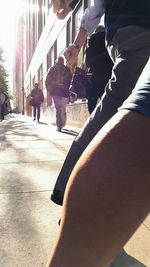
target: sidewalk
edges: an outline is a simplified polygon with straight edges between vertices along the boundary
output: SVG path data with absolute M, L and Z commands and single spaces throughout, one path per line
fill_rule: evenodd
M 58 174 L 72 142 L 80 129 L 67 126 L 62 133 L 56 131 L 56 127 L 47 122 L 38 124 L 28 117 L 20 115 L 10 115 L 4 121 L 0 123 L 0 201 L 1 205 L 0 214 L 0 267 L 45 267 L 54 239 L 59 228 L 58 221 L 61 216 L 61 207 L 56 205 L 50 201 L 50 196 Z M 150 215 L 143 223 L 127 244 L 122 252 L 118 256 L 116 260 L 111 267 L 150 267 Z

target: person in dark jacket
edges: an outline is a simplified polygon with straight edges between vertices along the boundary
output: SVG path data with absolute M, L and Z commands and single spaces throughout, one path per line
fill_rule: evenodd
M 56 61 L 56 63 L 50 69 L 47 75 L 45 83 L 47 91 L 49 91 L 49 92 L 53 99 L 56 111 L 56 119 L 57 131 L 61 131 L 64 126 L 65 126 L 67 117 L 66 116 L 66 107 L 69 100 L 69 88 L 72 76 L 70 70 L 67 66 L 64 65 L 64 59 L 61 55 Z
M 96 30 L 91 36 L 88 40 L 88 46 L 86 50 L 86 56 L 85 61 L 86 65 L 89 69 L 87 75 L 89 82 L 87 87 L 86 88 L 86 97 L 88 100 L 88 109 L 90 114 L 92 113 L 96 106 L 98 101 L 102 96 L 104 92 L 105 87 L 109 80 L 110 79 L 113 65 L 113 63 L 111 59 L 105 46 L 105 30 L 103 26 L 99 25 Z
M 38 87 L 38 83 L 35 83 L 35 87 L 32 89 L 31 94 L 31 98 L 33 109 L 33 116 L 34 116 L 33 120 L 35 121 L 37 117 L 37 122 L 39 122 L 40 118 L 40 112 L 41 104 L 43 103 L 44 99 L 43 91 Z
M 4 107 L 6 99 L 6 96 L 4 92 L 2 92 L 4 91 L 0 89 L 0 121 L 4 120 L 4 114 L 5 116 L 4 112 L 5 114 L 4 110 Z

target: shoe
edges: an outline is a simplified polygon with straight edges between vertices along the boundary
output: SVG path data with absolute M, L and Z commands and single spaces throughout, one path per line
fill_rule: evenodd
M 63 202 L 63 196 L 61 192 L 57 190 L 54 190 L 51 196 L 51 200 L 56 204 L 62 206 Z
M 32 120 L 35 121 L 37 119 L 35 118 Z
M 57 131 L 60 132 L 61 132 L 61 128 L 57 128 Z

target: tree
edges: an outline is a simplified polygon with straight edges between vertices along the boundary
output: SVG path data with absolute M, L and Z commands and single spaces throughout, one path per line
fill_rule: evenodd
M 6 98 L 5 101 L 5 114 L 8 114 L 9 111 L 11 111 L 11 105 L 10 103 L 11 95 L 9 91 L 8 80 L 8 74 L 4 66 L 4 62 L 5 62 L 3 59 L 3 52 L 4 52 L 2 48 L 0 46 L 0 88 L 3 92 L 4 93 Z
M 4 67 L 3 52 L 4 52 L 2 48 L 0 46 L 0 89 L 8 96 L 9 96 L 8 83 L 8 74 Z

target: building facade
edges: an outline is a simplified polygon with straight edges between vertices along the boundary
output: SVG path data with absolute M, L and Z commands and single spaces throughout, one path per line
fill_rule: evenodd
M 37 82 L 43 91 L 45 99 L 42 116 L 52 121 L 54 120 L 54 110 L 53 106 L 49 107 L 47 105 L 47 92 L 45 86 L 45 80 L 49 69 L 54 63 L 58 56 L 62 55 L 65 49 L 73 40 L 78 30 L 80 21 L 87 4 L 87 1 L 80 1 L 72 12 L 63 20 L 58 20 L 53 13 L 48 0 L 26 0 L 25 11 L 23 18 L 20 19 L 18 29 L 18 37 L 16 51 L 16 55 L 14 79 L 14 93 L 16 101 L 16 105 L 20 112 L 24 114 L 31 115 L 31 111 L 28 106 L 28 99 L 35 82 Z M 84 122 L 89 115 L 87 108 L 87 103 L 79 100 L 73 104 L 68 104 L 67 109 L 69 110 L 68 123 L 78 126 L 82 126 Z M 81 50 L 77 60 L 77 66 L 81 66 L 83 61 L 84 53 L 84 48 Z

